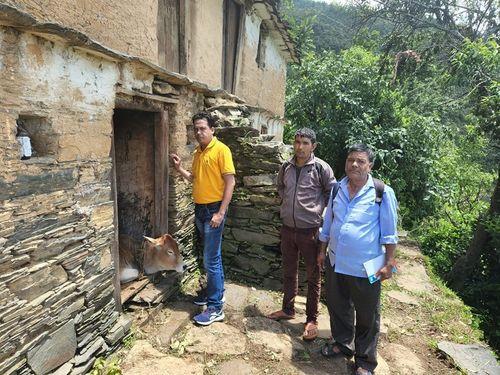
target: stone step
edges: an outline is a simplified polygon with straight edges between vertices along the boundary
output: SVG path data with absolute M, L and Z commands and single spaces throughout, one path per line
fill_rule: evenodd
M 183 328 L 190 323 L 191 318 L 199 311 L 199 308 L 190 302 L 174 302 L 167 305 L 168 306 L 161 307 L 150 312 L 151 319 L 147 319 L 140 327 L 143 333 L 147 336 L 149 341 L 158 345 L 162 348 L 169 349 L 173 337 Z

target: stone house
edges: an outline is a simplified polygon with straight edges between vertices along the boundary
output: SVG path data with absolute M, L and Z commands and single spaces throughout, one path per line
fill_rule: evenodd
M 254 205 L 268 205 L 276 199 L 268 196 L 277 167 L 286 151 L 279 142 L 282 138 L 286 63 L 297 58 L 286 28 L 278 15 L 277 1 L 231 0 L 210 0 L 80 1 L 0 0 L 0 374 L 87 373 L 96 357 L 115 349 L 131 326 L 120 314 L 123 301 L 132 296 L 130 288 L 120 286 L 116 273 L 119 258 L 118 231 L 139 236 L 169 232 L 176 237 L 189 264 L 188 275 L 197 267 L 193 250 L 192 206 L 189 187 L 169 169 L 168 153 L 175 150 L 188 162 L 195 143 L 190 122 L 191 115 L 203 108 L 215 112 L 223 126 L 239 125 L 237 132 L 220 133 L 224 140 L 240 148 L 238 155 L 247 161 L 240 166 L 261 177 L 239 176 L 240 185 L 247 187 L 239 196 L 241 210 L 235 209 L 227 230 L 229 260 L 252 240 L 247 234 L 231 231 L 263 210 Z M 149 290 L 150 302 L 166 296 L 181 280 L 167 272 L 161 279 L 164 288 Z M 31 138 L 32 158 L 22 160 L 19 142 L 23 130 Z M 251 153 L 257 153 L 263 165 L 251 166 Z M 276 236 L 271 235 L 261 246 L 277 245 Z M 277 218 L 268 212 L 262 222 Z M 140 286 L 149 288 L 149 279 L 143 279 Z M 269 222 L 267 230 L 276 232 Z

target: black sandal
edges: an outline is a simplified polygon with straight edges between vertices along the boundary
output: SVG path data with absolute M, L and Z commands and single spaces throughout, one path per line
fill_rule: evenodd
M 363 368 L 362 367 L 358 367 L 355 374 L 358 375 L 374 375 L 374 372 Z
M 353 356 L 352 354 L 348 354 L 343 351 L 341 347 L 341 346 L 334 342 L 328 342 L 323 345 L 323 346 L 321 350 L 321 354 L 326 357 L 331 357 L 331 358 L 343 356 L 348 358 L 352 358 Z M 334 350 L 334 348 L 338 348 L 338 352 Z

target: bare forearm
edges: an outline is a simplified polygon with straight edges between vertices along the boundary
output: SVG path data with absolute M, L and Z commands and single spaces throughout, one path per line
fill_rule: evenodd
M 187 170 L 180 166 L 179 167 L 175 169 L 179 172 L 182 177 L 190 182 L 194 181 L 193 180 L 193 176 L 191 172 Z
M 319 251 L 325 253 L 327 248 L 328 243 L 326 242 L 319 241 Z
M 234 175 L 225 175 L 224 178 L 224 183 L 225 181 L 223 196 L 221 204 L 219 211 L 220 214 L 225 215 L 227 211 L 227 209 L 231 200 L 235 185 L 235 182 Z
M 395 256 L 396 244 L 385 244 L 386 254 L 386 264 L 391 264 L 392 266 L 395 261 Z

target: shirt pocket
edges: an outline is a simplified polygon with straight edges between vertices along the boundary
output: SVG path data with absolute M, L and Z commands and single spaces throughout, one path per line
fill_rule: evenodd
M 379 212 L 379 205 L 374 202 L 372 203 L 366 203 L 355 206 L 352 211 L 356 221 L 362 224 L 366 224 L 373 221 L 378 220 Z

